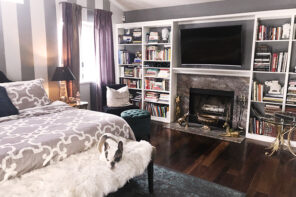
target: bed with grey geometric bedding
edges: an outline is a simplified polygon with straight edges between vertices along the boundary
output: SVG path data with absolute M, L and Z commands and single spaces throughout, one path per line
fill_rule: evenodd
M 99 139 L 103 133 L 111 133 L 117 136 L 121 136 L 130 139 L 135 139 L 134 134 L 128 124 L 120 117 L 113 115 L 104 113 L 78 109 L 70 107 L 66 104 L 61 102 L 55 102 L 49 105 L 29 109 L 21 110 L 19 115 L 11 116 L 0 118 L 0 182 L 26 173 L 32 170 L 44 167 L 54 161 L 62 160 L 72 154 L 84 151 L 92 147 Z

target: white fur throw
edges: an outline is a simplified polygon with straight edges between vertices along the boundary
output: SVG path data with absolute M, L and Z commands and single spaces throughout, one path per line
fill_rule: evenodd
M 149 163 L 151 159 L 152 147 L 148 142 L 144 141 L 137 142 L 135 141 L 129 141 L 124 144 L 123 157 L 121 161 L 117 164 L 113 170 L 110 169 L 105 162 L 99 160 L 99 155 L 98 151 L 95 147 L 85 152 L 70 156 L 70 157 L 62 161 L 50 165 L 41 169 L 38 169 L 28 173 L 19 178 L 12 179 L 5 182 L 0 185 L 0 196 L 19 197 L 101 197 L 117 190 L 123 186 L 129 179 L 142 174 Z

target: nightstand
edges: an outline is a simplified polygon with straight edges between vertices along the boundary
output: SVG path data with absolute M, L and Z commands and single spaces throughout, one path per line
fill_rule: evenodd
M 88 102 L 84 101 L 80 101 L 79 103 L 67 103 L 72 107 L 74 107 L 80 109 L 87 109 L 88 107 Z

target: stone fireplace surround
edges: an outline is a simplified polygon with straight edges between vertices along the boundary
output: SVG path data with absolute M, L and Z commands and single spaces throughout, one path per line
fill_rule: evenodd
M 177 74 L 177 94 L 181 99 L 181 115 L 189 111 L 189 106 L 190 88 L 196 88 L 216 90 L 234 91 L 234 97 L 233 118 L 232 125 L 235 127 L 238 121 L 239 113 L 237 105 L 237 97 L 242 95 L 248 98 L 249 88 L 249 78 L 245 77 L 221 76 L 204 75 L 186 74 Z M 246 130 L 247 114 L 247 104 L 243 111 L 241 121 L 241 125 Z

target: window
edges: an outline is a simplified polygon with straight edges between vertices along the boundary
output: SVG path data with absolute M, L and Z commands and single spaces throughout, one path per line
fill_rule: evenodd
M 81 63 L 80 72 L 80 83 L 96 82 L 98 79 L 98 72 L 95 65 L 95 57 L 94 36 L 94 24 L 90 22 L 82 22 L 80 49 L 80 59 Z

